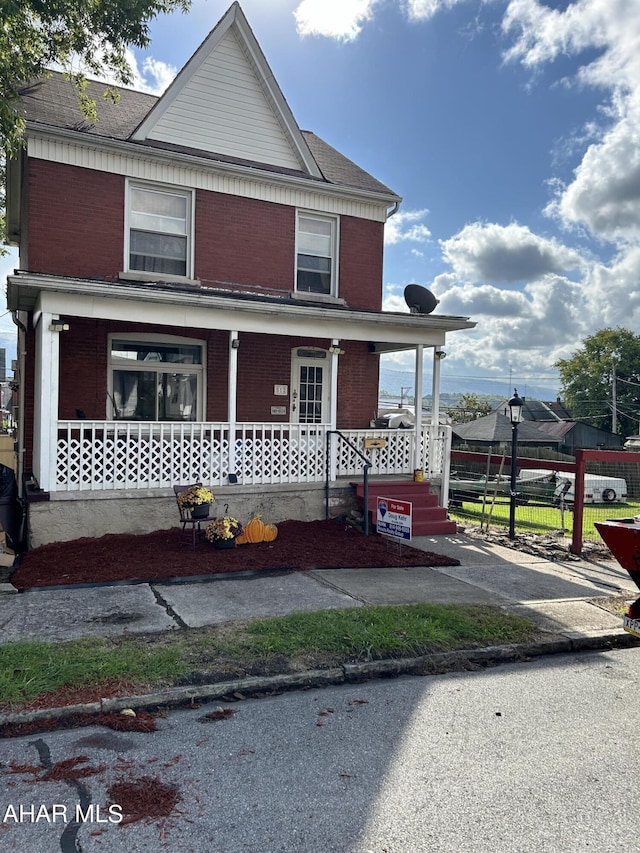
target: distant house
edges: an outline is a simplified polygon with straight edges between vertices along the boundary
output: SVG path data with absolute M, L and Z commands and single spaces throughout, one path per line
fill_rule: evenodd
M 467 446 L 477 448 L 491 447 L 495 451 L 510 449 L 512 440 L 512 426 L 509 417 L 499 410 L 495 410 L 488 415 L 466 423 L 452 426 L 452 446 L 459 449 Z M 562 439 L 553 436 L 541 428 L 541 424 L 530 423 L 526 421 L 519 425 L 518 434 L 518 446 L 541 447 L 558 450 Z
M 611 432 L 572 419 L 571 412 L 559 398 L 555 401 L 531 400 L 524 398 L 523 414 L 525 423 L 534 425 L 553 440 L 558 442 L 558 452 L 574 456 L 577 449 L 617 449 L 623 446 L 623 437 Z M 504 413 L 508 402 L 504 400 L 497 406 L 495 411 Z M 522 428 L 521 424 L 518 433 L 518 440 L 520 444 Z

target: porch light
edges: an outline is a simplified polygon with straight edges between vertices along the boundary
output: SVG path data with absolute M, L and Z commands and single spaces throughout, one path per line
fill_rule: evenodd
M 509 539 L 515 539 L 515 518 L 516 496 L 517 438 L 518 425 L 523 421 L 523 411 L 524 401 L 519 396 L 517 391 L 514 387 L 514 395 L 507 403 L 512 430 L 511 474 L 510 483 L 510 502 L 509 525 Z
M 48 327 L 50 331 L 55 332 L 69 331 L 69 324 L 64 321 L 60 319 L 53 319 Z
M 435 356 L 438 360 L 442 360 L 446 357 L 446 353 L 445 351 L 440 349 L 436 349 L 435 352 Z

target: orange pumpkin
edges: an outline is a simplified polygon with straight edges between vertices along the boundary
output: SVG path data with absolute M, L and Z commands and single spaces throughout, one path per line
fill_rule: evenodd
M 249 543 L 248 542 L 248 538 L 247 540 L 244 530 L 243 531 L 237 538 L 236 536 L 236 544 L 240 545 Z
M 254 516 L 244 528 L 244 532 L 247 542 L 252 543 L 258 543 L 263 541 L 265 526 L 260 517 L 261 516 Z
M 271 542 L 275 540 L 278 534 L 278 530 L 277 526 L 273 523 L 267 523 L 264 527 L 263 541 L 267 542 Z

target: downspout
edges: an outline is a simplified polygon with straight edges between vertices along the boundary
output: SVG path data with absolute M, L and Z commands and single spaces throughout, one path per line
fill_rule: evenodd
M 386 220 L 387 220 L 397 212 L 400 206 L 401 201 L 399 199 L 394 205 L 386 214 Z

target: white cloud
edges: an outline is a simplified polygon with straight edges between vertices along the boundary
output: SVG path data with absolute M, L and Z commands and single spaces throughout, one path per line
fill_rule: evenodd
M 167 89 L 177 74 L 177 70 L 175 66 L 166 63 L 152 58 L 146 58 L 140 71 L 137 64 L 133 59 L 135 69 L 136 79 L 134 87 L 153 94 L 160 95 Z
M 479 286 L 458 284 L 452 287 L 442 288 L 441 277 L 437 277 L 433 288 L 440 301 L 437 312 L 457 316 L 470 316 L 475 320 L 480 316 L 493 318 L 516 318 L 527 312 L 527 299 L 522 293 L 500 289 L 490 285 L 483 285 Z
M 177 73 L 177 67 L 148 56 L 144 61 L 141 69 L 138 63 L 137 57 L 131 49 L 127 48 L 125 52 L 127 62 L 132 74 L 132 80 L 128 87 L 160 96 L 166 89 L 175 77 Z M 76 57 L 69 60 L 70 66 L 76 71 L 86 73 L 88 78 L 113 85 L 123 85 L 116 77 L 115 73 L 106 71 L 98 75 L 92 71 L 88 72 L 83 63 Z M 52 67 L 62 71 L 68 69 L 55 63 Z
M 441 10 L 446 9 L 450 9 L 462 2 L 466 2 L 466 0 L 405 0 L 404 4 L 406 8 L 407 14 L 410 20 L 428 20 Z
M 556 198 L 547 208 L 547 213 L 557 217 L 567 225 L 573 224 L 584 225 L 594 236 L 614 242 L 636 241 L 640 236 L 640 103 L 638 109 L 631 110 L 597 143 L 589 146 L 569 185 L 560 187 Z
M 372 19 L 375 8 L 383 0 L 302 0 L 293 12 L 297 29 L 300 36 L 313 35 L 322 36 L 342 41 L 352 41 L 356 39 L 367 22 Z M 438 11 L 450 9 L 468 0 L 400 0 L 400 4 L 410 21 L 424 21 L 433 17 Z
M 426 208 L 414 211 L 401 211 L 393 215 L 385 224 L 385 230 L 384 235 L 385 245 L 393 245 L 400 242 L 409 241 L 421 243 L 426 243 L 430 241 L 431 233 L 427 226 L 420 222 L 430 213 Z
M 585 226 L 595 237 L 615 242 L 637 242 L 640 238 L 640 12 L 638 3 L 627 0 L 577 0 L 563 11 L 543 5 L 537 0 L 511 0 L 503 20 L 503 29 L 506 34 L 516 33 L 516 41 L 506 53 L 506 59 L 535 69 L 563 55 L 585 58 L 575 77 L 579 83 L 600 88 L 610 96 L 596 140 L 589 145 L 570 182 L 558 188 L 555 200 L 547 207 L 547 213 L 556 216 L 566 227 Z
M 586 308 L 590 315 L 598 318 L 598 327 L 621 326 L 637 331 L 640 327 L 640 289 L 638 285 L 640 278 L 640 247 L 636 246 L 627 249 L 618 256 L 610 266 L 599 264 L 595 265 L 585 280 L 585 290 Z
M 294 12 L 297 30 L 300 35 L 318 35 L 345 41 L 351 41 L 358 37 L 363 25 L 372 17 L 373 9 L 380 0 L 302 0 Z
M 489 223 L 474 223 L 464 227 L 459 233 L 441 243 L 444 257 L 451 265 L 455 273 L 463 280 L 497 283 L 512 283 L 535 280 L 548 273 L 562 272 L 579 267 L 583 263 L 577 253 L 554 240 L 549 240 L 534 234 L 529 228 L 515 224 L 505 226 Z

